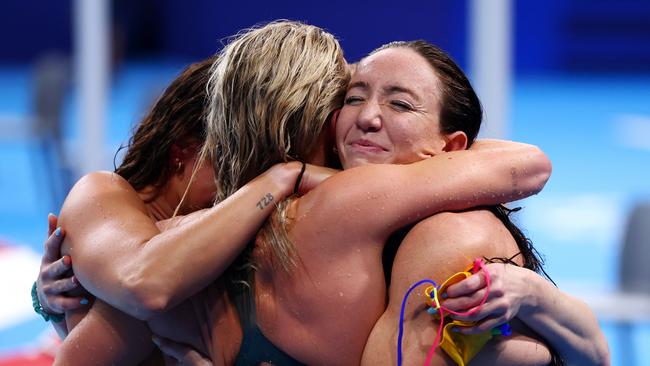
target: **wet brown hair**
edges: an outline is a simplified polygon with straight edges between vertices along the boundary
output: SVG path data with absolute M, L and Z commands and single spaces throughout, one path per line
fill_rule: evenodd
M 137 126 L 127 146 L 127 150 L 122 162 L 114 171 L 128 181 L 133 187 L 137 191 L 149 186 L 153 187 L 157 193 L 168 181 L 173 172 L 173 168 L 170 163 L 170 157 L 171 147 L 175 144 L 182 146 L 197 141 L 202 145 L 205 140 L 205 108 L 207 104 L 207 87 L 214 56 L 203 61 L 190 65 L 169 85 L 150 111 Z

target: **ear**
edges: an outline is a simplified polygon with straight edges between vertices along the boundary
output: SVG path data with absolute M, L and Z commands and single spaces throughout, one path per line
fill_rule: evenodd
M 466 150 L 468 141 L 467 135 L 463 131 L 457 131 L 452 133 L 445 136 L 446 143 L 443 149 L 446 152 L 462 150 Z
M 179 145 L 175 143 L 171 145 L 169 156 L 170 161 L 169 162 L 172 166 L 177 165 L 179 161 L 183 162 L 184 160 L 183 148 Z

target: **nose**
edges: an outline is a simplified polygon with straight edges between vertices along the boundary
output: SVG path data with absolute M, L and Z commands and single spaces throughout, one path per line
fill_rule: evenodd
M 376 101 L 370 100 L 365 103 L 361 106 L 361 110 L 358 116 L 357 123 L 358 128 L 365 132 L 375 132 L 381 129 L 382 125 L 382 120 L 381 109 Z

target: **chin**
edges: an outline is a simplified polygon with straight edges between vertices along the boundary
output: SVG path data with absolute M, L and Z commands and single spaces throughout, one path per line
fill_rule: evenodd
M 386 162 L 382 161 L 378 161 L 374 159 L 362 158 L 353 158 L 355 159 L 350 159 L 346 162 L 342 164 L 344 169 L 348 169 L 356 167 L 374 164 L 383 164 Z

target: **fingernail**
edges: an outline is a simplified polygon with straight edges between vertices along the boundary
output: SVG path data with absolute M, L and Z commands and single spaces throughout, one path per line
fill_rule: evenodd
M 71 279 L 74 284 L 78 285 L 79 283 L 79 282 L 76 276 L 72 276 Z
M 71 262 L 71 257 L 66 255 L 66 256 L 63 257 L 63 262 L 66 266 L 70 266 Z
M 85 298 L 83 298 L 80 300 L 80 304 L 83 305 L 87 305 L 89 302 L 89 300 Z
M 56 237 L 60 237 L 61 233 L 61 228 L 59 227 L 57 227 L 54 233 Z

